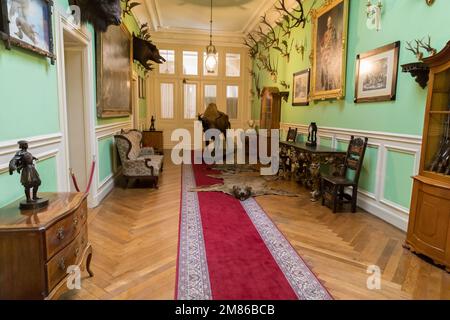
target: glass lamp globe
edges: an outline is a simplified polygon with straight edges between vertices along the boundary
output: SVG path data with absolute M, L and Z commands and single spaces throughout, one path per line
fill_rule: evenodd
M 209 45 L 207 48 L 207 56 L 205 62 L 205 67 L 207 72 L 210 73 L 215 73 L 217 66 L 218 61 L 216 56 L 217 52 L 216 48 L 212 45 Z

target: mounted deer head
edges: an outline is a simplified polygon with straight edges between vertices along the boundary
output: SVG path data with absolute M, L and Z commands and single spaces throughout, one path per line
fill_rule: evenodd
M 122 8 L 121 10 L 120 0 L 69 0 L 69 5 L 75 5 L 79 7 L 81 12 L 81 21 L 85 23 L 91 23 L 96 31 L 103 32 L 107 31 L 108 26 L 113 25 L 121 25 Z
M 428 53 L 428 54 L 432 56 L 436 54 L 437 52 L 437 50 L 435 48 L 431 47 L 431 38 L 432 37 L 428 36 L 428 42 L 426 43 L 423 42 L 423 39 L 418 41 L 419 46 L 423 49 L 425 49 Z
M 415 44 L 415 47 L 413 47 L 412 42 L 406 42 L 407 44 L 406 50 L 407 48 L 407 50 L 412 52 L 420 62 L 423 58 L 423 54 L 420 50 L 420 41 L 416 40 L 414 40 Z

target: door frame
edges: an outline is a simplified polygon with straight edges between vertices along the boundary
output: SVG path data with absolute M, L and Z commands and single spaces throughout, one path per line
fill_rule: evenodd
M 97 143 L 95 130 L 96 120 L 95 109 L 94 82 L 93 41 L 92 37 L 85 27 L 79 27 L 73 24 L 65 14 L 55 10 L 55 20 L 57 64 L 58 96 L 59 102 L 60 126 L 62 135 L 63 155 L 63 163 L 61 167 L 63 171 L 58 190 L 64 192 L 69 192 L 71 183 L 69 172 L 69 143 L 66 92 L 64 49 L 64 32 L 68 33 L 79 43 L 78 47 L 82 53 L 83 104 L 85 123 L 85 154 L 86 168 L 90 170 L 91 161 L 97 159 Z M 89 208 L 95 206 L 95 200 L 97 195 L 98 185 L 98 164 L 93 179 L 88 201 Z M 87 179 L 89 179 L 89 172 L 87 172 Z

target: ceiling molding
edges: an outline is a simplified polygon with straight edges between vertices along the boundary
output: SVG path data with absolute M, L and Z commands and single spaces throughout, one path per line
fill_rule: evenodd
M 153 34 L 155 36 L 159 33 L 172 33 L 207 34 L 209 33 L 209 29 L 196 29 L 173 27 L 165 27 L 164 22 L 160 13 L 161 9 L 158 4 L 158 1 L 154 0 L 143 0 L 149 18 L 151 23 Z M 245 35 L 255 30 L 260 23 L 260 17 L 272 10 L 274 14 L 269 16 L 271 17 L 270 22 L 274 23 L 278 20 L 279 16 L 273 8 L 277 1 L 278 0 L 262 0 L 257 10 L 254 11 L 243 29 L 235 31 L 214 31 L 215 34 L 226 37 L 237 37 L 242 38 L 242 35 Z M 294 0 L 287 1 L 288 8 L 293 7 Z
M 264 15 L 266 13 L 271 10 L 276 2 L 275 0 L 263 0 L 259 8 L 255 11 L 247 24 L 243 29 L 242 32 L 243 34 L 247 34 L 255 30 L 256 28 L 260 23 L 260 17 Z
M 209 33 L 205 33 L 196 29 L 167 29 L 152 33 L 152 38 L 155 43 L 172 43 L 176 44 L 197 45 L 206 45 L 209 41 Z M 243 44 L 244 34 L 240 33 L 218 33 L 214 35 L 213 41 L 216 46 L 222 46 L 245 47 Z

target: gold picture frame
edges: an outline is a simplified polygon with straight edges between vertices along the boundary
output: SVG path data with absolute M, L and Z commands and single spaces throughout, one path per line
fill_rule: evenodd
M 97 114 L 98 118 L 126 117 L 132 115 L 132 88 L 133 56 L 132 35 L 123 23 L 119 26 L 110 26 L 106 32 L 96 34 L 97 101 Z
M 346 81 L 347 51 L 349 8 L 349 0 L 326 0 L 324 5 L 320 8 L 312 11 L 312 51 L 310 56 L 312 65 L 311 76 L 311 85 L 310 100 L 341 99 L 345 97 Z

